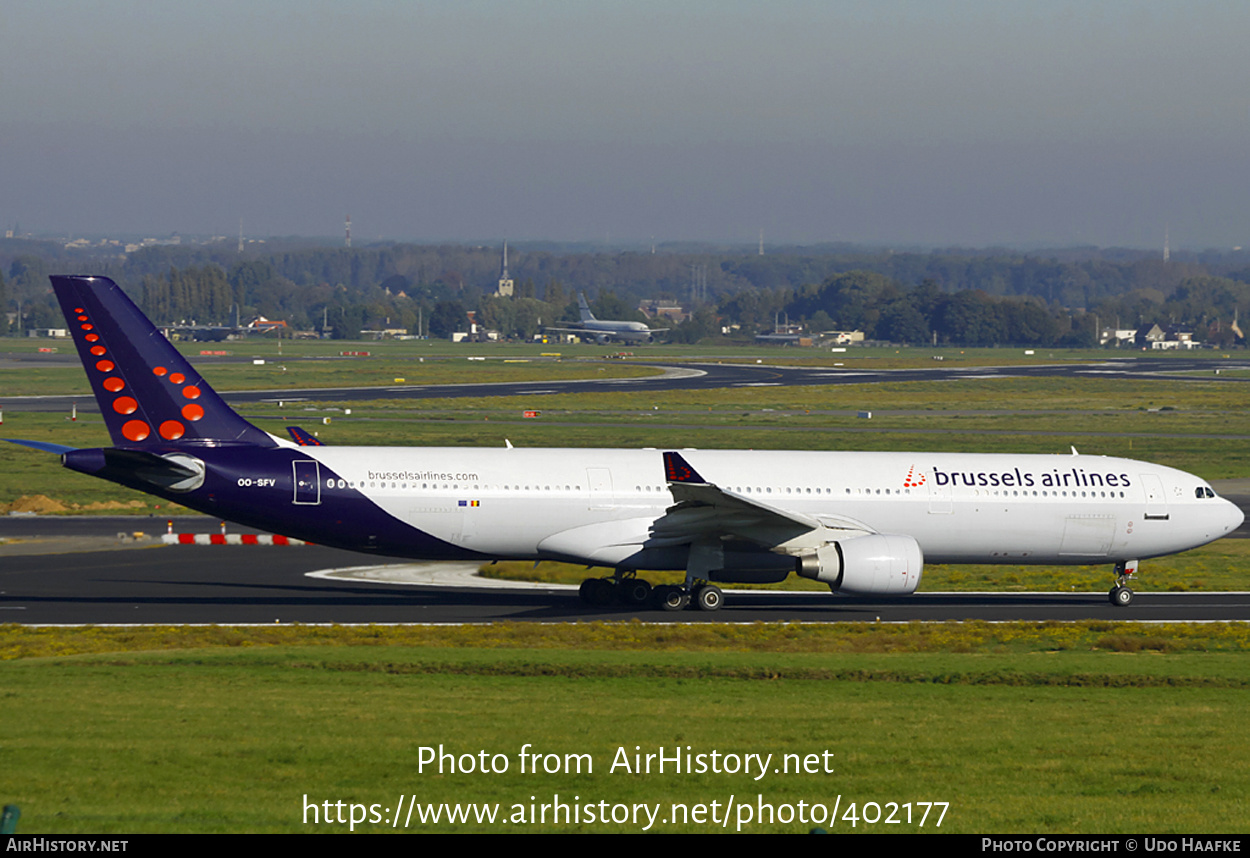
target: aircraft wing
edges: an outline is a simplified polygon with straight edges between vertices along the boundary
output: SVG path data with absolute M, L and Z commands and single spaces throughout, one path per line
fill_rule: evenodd
M 652 525 L 651 535 L 655 545 L 673 545 L 714 538 L 733 537 L 771 548 L 808 541 L 812 538 L 827 539 L 830 530 L 860 534 L 873 532 L 866 526 L 848 519 L 834 521 L 816 518 L 797 511 L 783 509 L 748 496 L 724 489 L 705 480 L 678 452 L 663 453 L 665 473 L 669 489 L 677 503 Z

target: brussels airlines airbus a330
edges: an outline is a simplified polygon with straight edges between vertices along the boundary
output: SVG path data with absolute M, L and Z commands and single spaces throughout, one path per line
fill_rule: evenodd
M 51 278 L 114 445 L 104 449 L 76 449 L 33 441 L 26 444 L 60 453 L 65 467 L 157 495 L 212 515 L 326 545 L 403 558 L 555 560 L 615 568 L 614 576 L 584 581 L 580 593 L 589 602 L 653 600 L 665 609 L 719 609 L 724 595 L 712 582 L 775 582 L 795 573 L 849 594 L 910 594 L 918 588 L 923 562 L 1011 564 L 1115 564 L 1111 602 L 1127 606 L 1134 594 L 1127 584 L 1140 559 L 1184 551 L 1227 535 L 1243 522 L 1243 513 L 1196 476 L 1163 466 L 1099 456 L 921 453 L 305 446 L 270 434 L 245 421 L 224 402 L 112 281 L 101 277 Z M 686 585 L 651 588 L 637 571 L 686 569 Z

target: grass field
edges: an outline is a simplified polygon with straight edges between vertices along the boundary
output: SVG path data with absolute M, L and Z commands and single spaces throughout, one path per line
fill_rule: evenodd
M 24 832 L 273 831 L 348 830 L 349 825 L 306 824 L 305 799 L 392 808 L 399 802 L 494 805 L 509 822 L 409 823 L 417 831 L 639 831 L 647 817 L 614 822 L 530 822 L 543 803 L 653 808 L 655 831 L 726 831 L 709 816 L 734 801 L 727 831 L 803 831 L 798 802 L 840 809 L 829 830 L 1053 833 L 1244 832 L 1250 785 L 1245 627 L 1138 626 L 1133 624 L 951 624 L 880 627 L 787 625 L 658 627 L 629 623 L 609 626 L 508 625 L 467 628 L 34 630 L 0 626 L 0 717 L 6 725 L 4 801 L 21 805 Z M 660 749 L 706 755 L 773 755 L 764 772 L 632 773 L 620 763 Z M 502 774 L 462 773 L 420 764 L 440 747 L 457 757 L 485 752 Z M 866 823 L 891 802 L 913 805 L 913 824 Z M 918 826 L 920 802 L 950 802 L 941 825 Z M 521 774 L 519 754 L 528 742 L 552 770 Z M 786 754 L 822 762 L 806 773 L 778 771 Z M 672 805 L 705 806 L 704 822 L 680 821 Z M 796 818 L 761 822 L 755 815 L 761 803 Z M 582 772 L 563 771 L 565 755 L 582 755 Z M 389 818 L 356 826 L 365 831 L 392 831 Z

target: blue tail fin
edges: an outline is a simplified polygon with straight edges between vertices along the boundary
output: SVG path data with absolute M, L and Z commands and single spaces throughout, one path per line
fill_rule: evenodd
M 53 276 L 51 281 L 115 447 L 167 446 L 171 443 L 243 443 L 270 447 L 276 444 L 268 434 L 244 420 L 223 401 L 113 281 L 105 277 Z

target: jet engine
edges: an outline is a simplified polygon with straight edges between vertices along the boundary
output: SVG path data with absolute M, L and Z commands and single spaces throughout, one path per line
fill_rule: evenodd
M 904 595 L 913 593 L 919 584 L 923 565 L 923 553 L 914 538 L 899 534 L 870 534 L 825 544 L 814 552 L 799 556 L 798 575 L 828 584 L 831 590 L 860 595 Z

